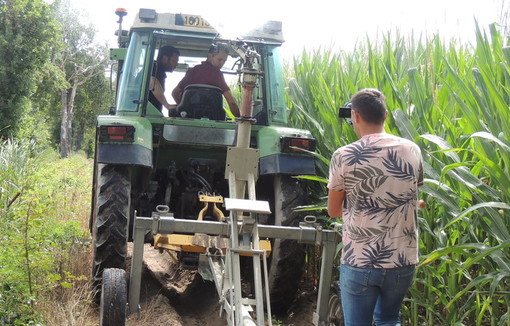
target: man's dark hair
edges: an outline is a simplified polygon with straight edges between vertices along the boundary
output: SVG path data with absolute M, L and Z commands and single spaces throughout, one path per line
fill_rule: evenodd
M 158 60 L 162 58 L 164 56 L 171 57 L 176 54 L 179 55 L 181 55 L 180 54 L 179 50 L 178 50 L 172 46 L 164 46 L 159 49 L 158 56 Z
M 212 44 L 208 52 L 209 53 L 213 54 L 217 54 L 221 52 L 225 52 L 228 53 L 230 52 L 230 48 L 228 44 L 224 43 L 218 43 L 216 44 Z
M 360 115 L 365 122 L 375 124 L 383 124 L 385 119 L 386 111 L 385 97 L 383 93 L 376 89 L 372 88 L 368 88 L 358 91 L 351 99 L 351 108 L 360 114 Z

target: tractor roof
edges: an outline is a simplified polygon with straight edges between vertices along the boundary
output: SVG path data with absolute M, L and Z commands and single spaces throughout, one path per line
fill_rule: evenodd
M 184 37 L 186 36 L 207 39 L 210 41 L 217 39 L 227 40 L 228 38 L 223 35 L 201 16 L 176 13 L 158 13 L 152 9 L 141 9 L 136 16 L 131 30 L 142 29 L 152 29 L 161 33 Z M 278 21 L 268 21 L 261 25 L 261 26 L 241 35 L 236 36 L 235 40 L 239 40 L 254 43 L 266 43 L 280 45 L 284 42 L 282 31 L 282 24 Z

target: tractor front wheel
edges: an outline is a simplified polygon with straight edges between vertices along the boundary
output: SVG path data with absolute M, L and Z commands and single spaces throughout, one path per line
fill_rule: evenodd
M 100 315 L 100 326 L 124 326 L 126 321 L 127 289 L 126 274 L 123 269 L 112 268 L 108 268 L 103 270 L 101 292 Z

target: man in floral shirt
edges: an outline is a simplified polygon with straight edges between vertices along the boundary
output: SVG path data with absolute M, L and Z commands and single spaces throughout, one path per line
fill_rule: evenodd
M 423 172 L 421 155 L 419 147 L 411 141 L 384 133 L 384 122 L 387 116 L 384 94 L 375 89 L 362 89 L 351 98 L 351 116 L 354 129 L 360 140 L 336 150 L 332 157 L 329 178 L 328 212 L 331 217 L 343 217 L 342 251 L 340 273 L 340 289 L 344 318 L 346 326 L 371 326 L 374 319 L 377 325 L 400 325 L 400 306 L 407 291 L 413 280 L 415 266 L 418 260 L 417 196 L 419 187 L 423 184 Z

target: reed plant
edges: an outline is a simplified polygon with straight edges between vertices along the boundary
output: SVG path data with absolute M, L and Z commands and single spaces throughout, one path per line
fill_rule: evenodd
M 335 149 L 357 139 L 352 127 L 338 118 L 338 109 L 358 90 L 367 87 L 375 87 L 385 93 L 390 114 L 386 126 L 387 132 L 413 140 L 421 147 L 424 161 L 425 183 L 420 195 L 428 205 L 419 211 L 420 237 L 420 259 L 415 282 L 403 310 L 404 325 L 510 325 L 510 217 L 510 53 L 496 25 L 490 25 L 486 30 L 477 25 L 475 29 L 476 41 L 472 44 L 460 44 L 453 40 L 445 41 L 438 35 L 428 38 L 401 35 L 397 32 L 389 32 L 379 40 L 365 39 L 351 52 L 327 50 L 305 51 L 294 60 L 288 79 L 288 104 L 290 108 L 290 122 L 294 126 L 311 130 L 318 142 L 318 177 L 313 179 L 322 183 L 317 189 L 324 199 L 317 202 L 316 208 L 324 208 L 325 186 L 329 159 Z

